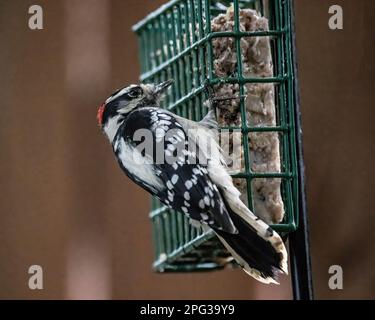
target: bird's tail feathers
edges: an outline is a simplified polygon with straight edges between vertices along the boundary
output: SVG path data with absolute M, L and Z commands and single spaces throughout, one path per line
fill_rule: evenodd
M 234 224 L 238 230 L 238 234 L 232 234 L 219 230 L 214 230 L 217 235 L 224 245 L 231 253 L 235 259 L 247 273 L 259 281 L 265 283 L 277 283 L 277 276 L 280 271 L 288 275 L 287 254 L 285 246 L 280 236 L 270 227 L 256 216 L 236 197 L 232 193 L 233 197 L 223 196 L 225 202 L 229 213 Z

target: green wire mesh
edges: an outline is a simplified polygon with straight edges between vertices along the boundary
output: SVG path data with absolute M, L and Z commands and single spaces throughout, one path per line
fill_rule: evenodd
M 173 78 L 175 83 L 163 103 L 163 107 L 181 116 L 198 121 L 208 112 L 204 103 L 209 97 L 207 88 L 220 83 L 238 83 L 240 96 L 245 96 L 244 83 L 273 83 L 275 87 L 275 101 L 278 117 L 276 126 L 250 127 L 243 120 L 240 127 L 220 128 L 232 130 L 241 130 L 244 148 L 245 170 L 232 176 L 246 179 L 249 208 L 253 210 L 251 183 L 254 178 L 282 178 L 281 191 L 285 213 L 283 222 L 272 227 L 284 235 L 296 230 L 298 223 L 298 187 L 295 118 L 294 86 L 291 21 L 292 17 L 290 0 L 237 0 L 233 2 L 234 10 L 234 31 L 212 32 L 210 21 L 220 13 L 225 13 L 230 1 L 196 0 L 174 0 L 167 3 L 138 23 L 133 28 L 139 40 L 141 74 L 140 81 L 148 83 L 157 83 Z M 223 267 L 230 261 L 228 253 L 213 234 L 191 226 L 187 218 L 182 214 L 169 209 L 153 198 L 151 216 L 155 249 L 154 269 L 159 272 L 168 271 L 188 271 L 209 270 Z M 244 77 L 241 54 L 237 54 L 237 73 L 228 77 L 217 77 L 213 71 L 213 62 L 212 39 L 219 37 L 231 37 L 235 38 L 236 52 L 241 52 L 240 41 L 241 37 L 269 37 L 275 73 L 274 77 L 252 78 Z M 255 173 L 251 171 L 247 136 L 249 132 L 279 132 L 282 172 Z M 256 10 L 269 20 L 269 31 L 240 32 L 239 13 L 241 8 L 250 8 Z M 246 120 L 246 112 L 243 97 L 240 103 L 241 118 Z M 191 26 L 197 26 L 197 32 L 192 32 Z

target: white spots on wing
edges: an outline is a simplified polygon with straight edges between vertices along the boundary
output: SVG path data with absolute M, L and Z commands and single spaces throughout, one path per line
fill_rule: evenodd
M 185 183 L 185 187 L 189 190 L 192 188 L 193 184 L 190 180 L 187 180 Z
M 165 135 L 165 131 L 161 128 L 156 128 L 155 133 L 156 141 L 159 142 L 163 140 L 161 139 L 163 139 Z
M 183 155 L 188 156 L 192 158 L 195 158 L 196 157 L 196 153 L 192 151 L 184 149 L 182 151 Z
M 164 120 L 159 120 L 158 124 L 160 125 L 164 125 L 168 126 L 172 123 L 170 121 Z
M 213 198 L 214 195 L 210 187 L 205 187 L 204 190 L 206 194 L 209 194 L 205 196 L 203 200 L 204 202 L 207 206 L 211 204 L 211 207 L 214 207 L 215 206 L 215 202 Z
M 224 205 L 222 201 L 220 201 L 220 213 L 223 214 L 224 212 Z
M 169 189 L 167 193 L 168 199 L 170 202 L 173 202 L 174 198 L 174 193 L 171 191 Z
M 210 205 L 210 200 L 208 196 L 205 196 L 203 199 L 205 204 L 208 206 Z
M 205 221 L 209 219 L 209 218 L 208 214 L 201 212 L 203 213 L 200 213 L 201 216 L 204 221 L 205 219 Z
M 191 181 L 192 181 L 194 185 L 196 185 L 198 180 L 197 177 L 198 176 L 193 175 L 191 179 Z
M 189 157 L 196 158 L 196 153 L 192 151 L 190 151 L 188 150 L 187 154 Z
M 182 167 L 182 165 L 185 161 L 185 157 L 184 156 L 180 156 L 178 159 L 180 163 L 179 163 Z
M 192 170 L 195 175 L 197 175 L 201 174 L 201 172 L 199 168 L 193 168 L 193 170 Z
M 199 202 L 199 207 L 202 209 L 206 208 L 205 207 L 204 201 L 201 199 Z
M 171 190 L 173 189 L 173 186 L 170 180 L 168 180 L 166 184 L 168 189 Z
M 184 197 L 186 200 L 190 200 L 190 194 L 187 190 L 186 192 L 185 190 Z
M 184 213 L 188 213 L 188 209 L 184 206 L 181 207 L 181 208 Z
M 190 207 L 190 205 L 185 199 L 184 204 L 186 207 Z
M 172 164 L 173 169 L 176 170 L 178 169 L 178 163 L 176 162 Z
M 174 174 L 171 179 L 172 183 L 172 184 L 176 184 L 179 178 L 177 174 Z
M 160 120 L 157 113 L 153 111 L 152 113 L 151 111 L 151 116 L 150 118 L 152 122 L 152 129 L 155 130 L 158 126 L 159 120 Z
M 169 120 L 172 118 L 168 115 L 167 118 L 162 115 L 164 114 L 157 111 L 156 112 L 152 112 L 151 120 L 153 121 L 152 129 L 155 130 L 156 141 L 159 142 L 163 139 L 166 133 L 169 129 L 169 127 L 172 123 Z
M 171 118 L 172 117 L 162 111 L 161 112 L 159 111 L 158 113 L 159 117 L 166 120 L 170 120 Z

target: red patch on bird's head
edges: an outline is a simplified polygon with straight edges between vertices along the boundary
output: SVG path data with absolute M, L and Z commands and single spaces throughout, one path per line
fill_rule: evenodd
M 97 114 L 97 120 L 99 125 L 102 126 L 103 124 L 103 115 L 105 107 L 105 106 L 104 102 L 98 109 Z

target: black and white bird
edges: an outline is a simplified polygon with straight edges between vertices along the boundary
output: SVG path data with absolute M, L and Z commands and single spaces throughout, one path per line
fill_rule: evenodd
M 195 122 L 178 116 L 159 107 L 159 103 L 163 94 L 173 81 L 167 81 L 158 85 L 146 84 L 132 85 L 116 91 L 100 106 L 97 115 L 98 123 L 111 143 L 114 153 L 121 168 L 130 179 L 156 197 L 167 206 L 185 214 L 196 224 L 212 229 L 240 266 L 251 276 L 264 283 L 277 283 L 277 273 L 282 272 L 287 274 L 287 253 L 283 242 L 279 235 L 252 213 L 240 199 L 240 193 L 233 184 L 232 179 L 227 172 L 220 148 L 215 138 L 214 130 L 209 130 L 216 125 L 212 109 L 201 122 Z

